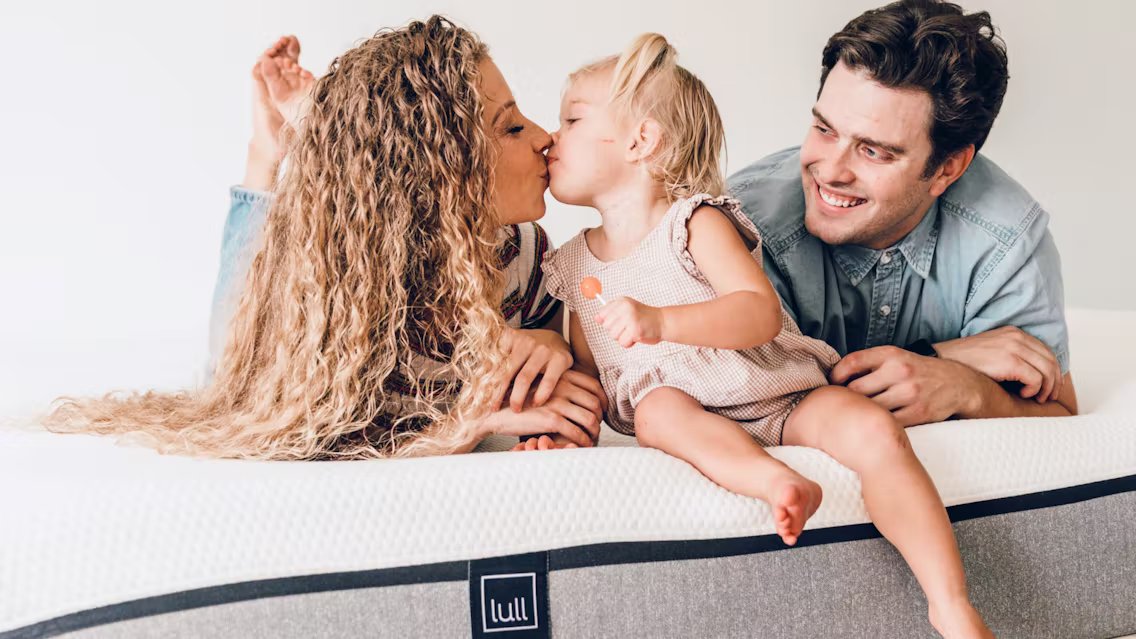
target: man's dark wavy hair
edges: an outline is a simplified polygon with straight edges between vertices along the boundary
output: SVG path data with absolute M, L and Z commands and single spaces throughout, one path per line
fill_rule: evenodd
M 902 0 L 859 15 L 830 38 L 824 49 L 822 61 L 821 90 L 832 67 L 841 61 L 852 69 L 866 71 L 873 80 L 889 88 L 922 90 L 929 94 L 934 109 L 930 133 L 932 152 L 924 169 L 924 177 L 930 177 L 948 157 L 972 144 L 979 150 L 985 141 L 1002 104 L 1008 83 L 1008 62 L 1004 40 L 996 33 L 988 11 L 965 14 L 959 5 L 935 0 Z

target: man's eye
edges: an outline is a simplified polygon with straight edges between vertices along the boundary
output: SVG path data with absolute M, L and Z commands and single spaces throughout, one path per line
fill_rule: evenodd
M 870 159 L 882 162 L 889 162 L 894 158 L 889 154 L 871 147 L 863 147 L 863 154 Z
M 820 125 L 814 125 L 814 128 L 824 135 L 828 135 L 830 132 L 830 130 Z

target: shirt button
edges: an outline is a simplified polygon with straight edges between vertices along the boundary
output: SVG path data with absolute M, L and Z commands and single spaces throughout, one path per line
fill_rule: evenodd
M 890 252 L 885 252 L 880 259 L 881 263 L 885 265 L 889 264 L 892 260 Z
M 880 306 L 879 312 L 880 310 L 881 315 L 886 316 L 890 315 L 891 309 L 889 305 L 885 305 L 881 307 Z

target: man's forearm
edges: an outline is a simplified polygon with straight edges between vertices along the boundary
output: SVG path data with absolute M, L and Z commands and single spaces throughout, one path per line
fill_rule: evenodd
M 1057 400 L 1040 403 L 1032 399 L 1025 399 L 1012 395 L 996 382 L 980 373 L 975 372 L 975 378 L 978 387 L 972 401 L 958 413 L 959 417 L 970 419 L 985 418 L 1020 417 L 1055 417 L 1076 415 L 1077 411 L 1075 395 L 1070 384 L 1069 391 L 1070 399 L 1063 396 Z

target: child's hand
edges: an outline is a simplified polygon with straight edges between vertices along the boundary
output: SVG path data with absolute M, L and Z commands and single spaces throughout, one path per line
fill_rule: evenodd
M 601 326 L 624 348 L 629 348 L 637 343 L 651 345 L 658 344 L 662 339 L 663 309 L 646 305 L 627 297 L 621 297 L 605 305 L 596 316 L 596 322 Z

